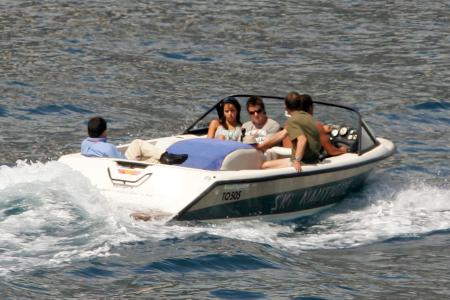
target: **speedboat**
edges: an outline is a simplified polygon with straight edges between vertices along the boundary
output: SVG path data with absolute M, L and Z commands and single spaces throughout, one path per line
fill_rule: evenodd
M 369 175 L 380 161 L 384 160 L 395 152 L 395 146 L 390 140 L 376 136 L 357 110 L 343 105 L 314 101 L 314 116 L 324 124 L 329 124 L 333 129 L 330 135 L 330 141 L 337 146 L 345 144 L 352 150 L 348 153 L 332 157 L 326 157 L 316 164 L 302 164 L 302 169 L 299 173 L 292 167 L 273 169 L 261 169 L 262 163 L 268 159 L 290 157 L 291 149 L 278 146 L 269 149 L 266 154 L 245 143 L 206 138 L 209 123 L 221 113 L 219 107 L 225 98 L 219 101 L 196 120 L 181 134 L 147 140 L 152 144 L 171 153 L 188 154 L 188 159 L 180 165 L 157 164 L 124 159 L 87 157 L 77 153 L 61 156 L 59 161 L 82 173 L 102 192 L 112 192 L 123 195 L 123 201 L 129 201 L 137 210 L 163 212 L 170 221 L 194 221 L 217 222 L 233 220 L 244 220 L 287 221 L 315 214 L 334 205 L 343 199 L 352 191 L 362 186 Z M 267 115 L 282 125 L 286 122 L 283 97 L 269 96 L 261 96 L 265 103 Z M 252 95 L 232 95 L 240 101 L 243 110 L 240 116 L 243 122 L 248 118 L 245 108 L 246 100 Z M 118 146 L 119 150 L 125 152 L 129 144 Z

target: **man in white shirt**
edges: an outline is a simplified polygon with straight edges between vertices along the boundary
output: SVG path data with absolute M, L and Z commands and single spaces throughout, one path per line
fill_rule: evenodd
M 261 97 L 257 96 L 251 96 L 248 100 L 246 105 L 248 114 L 250 115 L 250 120 L 242 125 L 242 127 L 245 131 L 244 142 L 252 140 L 259 144 L 259 143 L 263 142 L 266 138 L 271 136 L 280 130 L 280 126 L 279 123 L 267 117 L 264 103 Z

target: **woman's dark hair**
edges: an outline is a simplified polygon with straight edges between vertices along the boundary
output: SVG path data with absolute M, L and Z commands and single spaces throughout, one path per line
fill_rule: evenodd
M 237 112 L 236 116 L 236 120 L 237 124 L 241 126 L 242 124 L 240 120 L 240 116 L 241 106 L 237 99 L 233 97 L 229 97 L 225 99 L 220 103 L 219 116 L 219 121 L 222 126 L 226 129 L 228 129 L 225 118 L 224 111 L 225 104 L 232 104 L 235 108 Z
M 265 106 L 263 100 L 260 96 L 250 96 L 248 100 L 247 99 L 246 107 L 248 112 L 249 105 L 250 106 L 256 106 L 256 105 L 260 106 L 264 114 L 266 114 Z
M 105 120 L 101 117 L 92 117 L 88 122 L 88 133 L 89 137 L 93 138 L 97 138 L 100 137 L 107 128 L 107 124 Z
M 292 111 L 303 111 L 308 112 L 313 105 L 313 103 L 312 99 L 309 95 L 305 94 L 300 95 L 296 92 L 290 92 L 285 98 L 285 104 L 286 108 Z

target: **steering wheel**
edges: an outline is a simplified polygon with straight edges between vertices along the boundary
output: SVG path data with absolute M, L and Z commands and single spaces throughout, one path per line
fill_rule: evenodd
M 348 146 L 351 152 L 355 152 L 357 149 L 358 133 L 357 129 L 348 126 L 342 125 L 343 126 L 335 125 L 329 125 L 332 129 L 330 133 L 330 141 L 334 146 L 339 147 L 343 145 L 344 145 Z

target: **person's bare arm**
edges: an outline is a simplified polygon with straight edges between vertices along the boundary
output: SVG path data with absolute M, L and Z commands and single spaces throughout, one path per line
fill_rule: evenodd
M 307 139 L 305 135 L 301 135 L 297 137 L 297 144 L 294 161 L 293 162 L 293 166 L 299 173 L 301 170 L 301 161 L 304 155 L 305 150 L 307 142 Z
M 332 127 L 329 125 L 324 125 L 322 124 L 324 130 L 326 134 L 330 134 L 332 130 Z M 319 121 L 318 123 L 320 123 Z
M 263 151 L 267 150 L 268 149 L 281 142 L 287 135 L 287 130 L 285 129 L 281 129 L 283 130 L 279 131 L 273 135 L 272 136 L 256 146 L 257 149 Z
M 316 126 L 319 132 L 320 137 L 320 141 L 322 146 L 329 156 L 335 156 L 349 152 L 348 151 L 348 147 L 344 145 L 338 148 L 333 145 L 330 141 L 326 131 L 323 124 L 317 121 Z
M 218 120 L 216 119 L 214 120 L 212 120 L 209 125 L 207 137 L 210 138 L 214 138 L 215 136 L 216 131 L 220 124 Z

